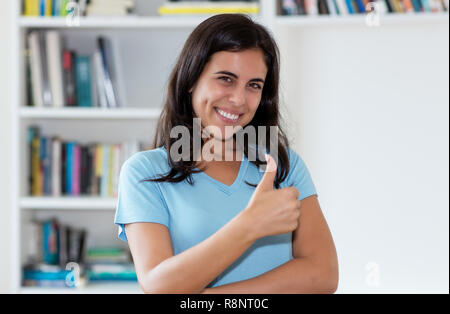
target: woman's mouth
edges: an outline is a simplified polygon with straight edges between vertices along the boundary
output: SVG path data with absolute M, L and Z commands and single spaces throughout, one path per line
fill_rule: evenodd
M 237 123 L 242 115 L 243 114 L 232 114 L 224 111 L 216 107 L 214 107 L 214 109 L 218 116 L 221 120 L 227 123 L 233 124 Z

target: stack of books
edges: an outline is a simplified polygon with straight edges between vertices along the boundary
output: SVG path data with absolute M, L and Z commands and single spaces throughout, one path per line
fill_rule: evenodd
M 93 281 L 137 281 L 137 278 L 134 266 L 131 262 L 131 257 L 128 250 L 120 248 L 93 248 L 88 250 L 86 262 L 87 276 L 88 281 L 92 282 Z
M 448 0 L 278 0 L 278 9 L 281 15 L 338 15 L 361 14 L 376 11 L 379 13 L 409 13 L 432 12 L 448 12 Z
M 224 1 L 219 0 L 213 1 L 200 1 L 192 0 L 190 1 L 168 1 L 158 8 L 159 15 L 164 16 L 182 16 L 205 15 L 228 13 L 257 14 L 260 12 L 258 1 L 251 0 L 245 1 L 232 1 L 228 0 Z
M 83 266 L 85 262 L 87 234 L 86 230 L 62 224 L 55 218 L 42 221 L 33 221 L 25 225 L 25 231 L 29 237 L 27 252 L 27 263 L 24 268 L 23 281 L 23 286 L 71 287 L 75 286 L 75 282 L 76 276 L 83 275 Z M 68 267 L 69 263 L 77 264 L 76 275 L 73 269 Z
M 138 281 L 129 250 L 124 248 L 114 247 L 97 247 L 87 248 L 88 234 L 86 230 L 60 223 L 57 218 L 40 221 L 32 221 L 25 225 L 25 231 L 29 237 L 27 252 L 27 261 L 23 269 L 23 286 L 54 287 L 67 287 L 71 288 L 84 286 L 90 282 L 109 281 Z
M 134 10 L 135 4 L 135 0 L 24 0 L 23 13 L 24 16 L 44 16 L 48 17 L 52 16 L 54 17 L 72 15 L 77 16 L 106 15 L 123 16 L 130 13 Z
M 93 55 L 86 55 L 80 54 L 75 51 L 64 48 L 62 44 L 63 40 L 60 32 L 51 30 L 43 32 L 39 31 L 33 31 L 28 34 L 27 65 L 27 84 L 28 106 L 43 107 L 62 107 L 67 106 L 115 108 L 120 106 L 117 82 L 117 72 L 114 62 L 112 44 L 106 37 L 97 37 L 96 49 Z
M 71 196 L 86 196 L 117 197 L 118 180 L 121 166 L 125 160 L 142 148 L 137 141 L 116 144 L 92 143 L 83 145 L 75 141 L 65 141 L 55 136 L 51 137 L 42 135 L 39 126 L 28 127 L 27 142 L 29 153 L 29 195 L 34 196 L 52 196 L 57 197 L 62 195 Z

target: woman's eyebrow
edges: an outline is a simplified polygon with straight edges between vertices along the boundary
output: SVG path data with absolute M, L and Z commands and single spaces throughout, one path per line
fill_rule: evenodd
M 240 78 L 235 74 L 231 72 L 227 71 L 220 71 L 213 74 L 223 74 L 231 76 L 235 78 L 236 79 Z M 264 83 L 266 82 L 261 78 L 254 78 L 249 81 L 256 81 Z

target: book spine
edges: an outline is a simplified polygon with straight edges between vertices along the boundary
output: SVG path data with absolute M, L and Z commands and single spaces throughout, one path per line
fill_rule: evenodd
M 61 182 L 61 193 L 63 194 L 67 194 L 66 187 L 66 183 L 67 163 L 67 143 L 65 142 L 61 142 L 61 166 L 60 170 Z
M 101 53 L 98 49 L 94 54 L 93 56 L 93 60 L 95 72 L 94 76 L 96 80 L 97 91 L 99 102 L 99 106 L 102 108 L 107 108 L 108 106 L 107 97 L 105 93 L 105 84 L 104 80 L 105 78 L 105 74 L 103 70 Z
M 339 10 L 339 14 L 345 16 L 346 14 L 347 16 L 349 12 L 345 2 L 345 0 L 336 0 L 336 4 L 337 4 Z
M 365 7 L 362 0 L 355 0 L 356 5 L 358 10 L 358 12 L 363 13 L 365 13 Z
M 80 174 L 81 170 L 80 166 L 81 158 L 81 152 L 79 144 L 75 144 L 74 147 L 74 156 L 72 172 L 72 178 L 73 176 L 72 183 L 73 187 L 72 188 L 73 193 L 71 193 L 75 196 L 79 196 L 80 194 Z
M 29 50 L 30 56 L 30 65 L 32 92 L 33 102 L 35 106 L 40 107 L 44 107 L 43 92 L 43 80 L 41 51 L 40 47 L 39 38 L 39 33 L 36 31 L 34 31 L 29 34 L 28 39 Z
M 107 38 L 99 37 L 97 40 L 99 50 L 101 54 L 104 77 L 104 88 L 109 108 L 118 108 L 117 98 L 117 94 L 115 88 L 113 84 L 113 65 L 112 52 L 107 50 L 108 48 L 111 49 L 110 45 L 106 45 L 108 44 Z
M 52 150 L 52 169 L 51 173 L 52 177 L 52 193 L 51 193 L 53 197 L 57 197 L 61 195 L 61 179 L 60 175 L 61 163 L 61 141 L 57 138 L 53 138 L 52 145 L 53 145 Z
M 89 56 L 76 56 L 75 60 L 76 74 L 76 88 L 77 92 L 78 106 L 83 107 L 92 107 L 91 83 L 90 79 L 91 75 L 90 70 L 90 61 Z
M 422 0 L 423 8 L 424 8 L 424 12 L 431 12 L 430 0 Z
M 46 0 L 45 3 L 45 16 L 48 17 L 52 16 L 52 0 Z
M 49 107 L 51 106 L 52 102 L 52 98 L 49 79 L 48 65 L 47 54 L 46 49 L 47 51 L 46 38 L 45 33 L 41 32 L 38 37 L 40 42 L 39 46 L 40 50 L 40 54 L 42 65 L 42 78 L 43 98 L 44 106 Z
M 27 16 L 39 16 L 39 0 L 25 0 L 24 5 L 24 15 Z
M 113 186 L 112 191 L 112 196 L 117 198 L 118 194 L 118 183 L 120 170 L 121 162 L 121 145 L 117 144 L 118 145 L 114 145 L 113 167 L 113 183 L 112 181 Z
M 104 144 L 103 146 L 102 144 L 103 150 L 103 165 L 100 190 L 100 194 L 103 198 L 108 196 L 108 188 L 109 178 L 110 170 L 109 172 L 110 162 L 110 147 L 108 144 Z
M 29 186 L 28 193 L 29 195 L 33 195 L 34 180 L 34 145 L 34 139 L 35 135 L 38 131 L 36 127 L 29 127 L 27 133 L 28 158 L 28 180 Z
M 338 8 L 337 8 L 335 0 L 326 0 L 327 2 L 327 3 L 329 10 L 329 14 L 334 16 L 339 14 Z
M 52 105 L 55 107 L 62 107 L 65 105 L 64 94 L 63 80 L 62 63 L 63 65 L 62 58 L 61 40 L 59 32 L 55 31 L 49 31 L 46 33 L 47 55 L 47 59 L 49 79 L 52 99 Z
M 65 87 L 65 97 L 67 106 L 77 106 L 76 91 L 76 83 L 75 81 L 76 77 L 74 60 L 75 58 L 75 53 L 68 50 L 63 51 L 63 63 Z
M 52 189 L 51 171 L 52 153 L 52 141 L 48 136 L 45 140 L 45 156 L 43 161 L 44 165 L 44 194 L 47 195 L 51 195 L 52 193 L 51 189 Z
M 103 174 L 103 153 L 104 155 L 103 149 L 103 145 L 99 144 L 96 145 L 95 160 L 95 179 L 94 188 L 95 186 L 94 192 L 97 196 L 101 194 L 101 181 Z
M 73 158 L 73 143 L 68 141 L 67 145 L 66 156 L 66 188 L 66 194 L 68 195 L 72 195 L 72 178 Z

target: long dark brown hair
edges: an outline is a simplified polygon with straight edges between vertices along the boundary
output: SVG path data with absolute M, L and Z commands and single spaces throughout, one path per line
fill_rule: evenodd
M 252 21 L 250 17 L 240 14 L 220 14 L 208 18 L 196 27 L 187 40 L 178 58 L 175 66 L 170 76 L 164 107 L 158 122 L 153 148 L 164 146 L 167 152 L 178 139 L 170 137 L 171 129 L 176 126 L 185 126 L 193 136 L 193 119 L 195 115 L 189 90 L 195 85 L 203 70 L 213 54 L 220 51 L 226 51 L 237 52 L 256 48 L 262 50 L 268 71 L 262 93 L 262 98 L 254 117 L 249 124 L 255 128 L 258 139 L 258 126 L 265 126 L 266 134 L 266 141 L 265 146 L 270 154 L 270 126 L 278 126 L 278 157 L 278 169 L 274 184 L 275 188 L 279 188 L 280 183 L 285 179 L 289 171 L 289 161 L 287 152 L 288 140 L 280 125 L 279 100 L 279 76 L 280 66 L 279 51 L 276 43 L 268 31 L 261 25 Z M 205 170 L 196 168 L 192 139 L 191 135 L 190 156 L 189 160 L 174 161 L 168 152 L 168 160 L 171 167 L 170 172 L 157 178 L 149 179 L 144 181 L 167 182 L 180 182 L 186 179 L 192 186 L 192 174 Z M 266 162 L 258 158 L 260 153 L 256 153 L 256 160 L 250 160 L 258 167 Z M 248 159 L 248 145 L 244 145 L 244 154 Z M 256 184 L 245 182 L 255 188 Z

